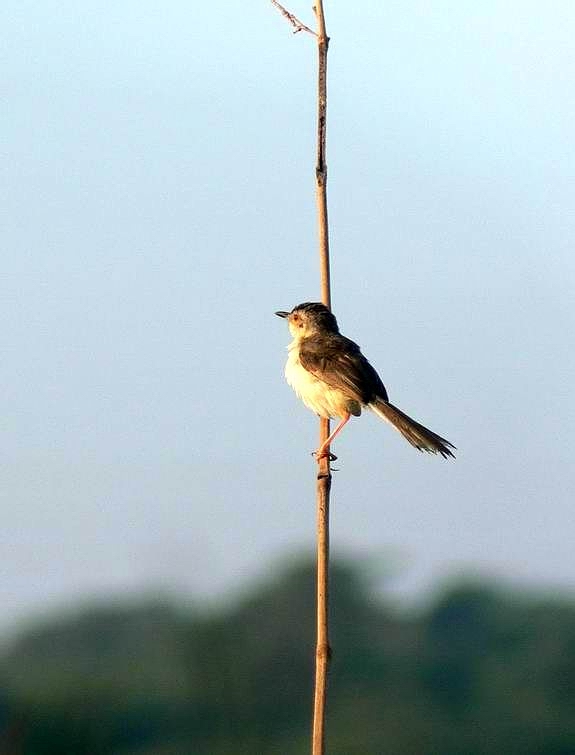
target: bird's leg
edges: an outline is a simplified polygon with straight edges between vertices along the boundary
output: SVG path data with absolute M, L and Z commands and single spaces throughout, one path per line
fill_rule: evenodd
M 340 432 L 349 420 L 351 416 L 348 412 L 343 417 L 341 421 L 334 430 L 329 436 L 322 444 L 314 454 L 314 455 L 319 463 L 319 460 L 327 455 L 326 450 L 330 445 L 331 443 Z M 329 459 L 334 461 L 335 457 Z

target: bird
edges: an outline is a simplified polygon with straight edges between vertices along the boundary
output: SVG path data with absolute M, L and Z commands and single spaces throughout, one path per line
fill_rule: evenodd
M 288 346 L 288 357 L 284 372 L 287 382 L 307 407 L 322 418 L 340 418 L 339 424 L 314 453 L 317 460 L 327 456 L 334 458 L 329 452 L 329 446 L 342 430 L 352 416 L 360 416 L 363 408 L 368 408 L 399 431 L 410 444 L 420 451 L 440 455 L 444 458 L 455 458 L 456 447 L 449 441 L 420 424 L 391 403 L 384 385 L 378 373 L 362 353 L 358 345 L 340 333 L 336 318 L 327 306 L 318 302 L 306 302 L 296 306 L 290 311 L 277 311 L 276 315 L 287 320 L 288 327 L 293 340 Z

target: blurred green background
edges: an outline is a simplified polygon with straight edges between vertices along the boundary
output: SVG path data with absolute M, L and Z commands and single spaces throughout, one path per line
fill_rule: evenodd
M 210 612 L 172 600 L 136 599 L 87 606 L 24 628 L 4 645 L 0 667 L 1 755 L 183 755 L 188 752 L 197 755 L 298 755 L 309 751 L 314 645 L 314 566 L 301 559 L 224 610 Z M 364 755 L 368 753 L 440 755 L 571 755 L 575 749 L 575 603 L 556 597 L 539 597 L 472 580 L 456 582 L 435 593 L 425 606 L 398 609 L 373 585 L 364 568 L 351 561 L 335 561 L 332 572 L 332 628 L 333 662 L 329 682 L 328 745 L 329 755 Z

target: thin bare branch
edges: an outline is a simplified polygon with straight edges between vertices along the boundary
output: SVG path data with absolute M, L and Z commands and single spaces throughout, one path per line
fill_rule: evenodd
M 325 734 L 327 679 L 331 653 L 329 637 L 329 522 L 331 481 L 330 457 L 328 448 L 328 456 L 319 459 L 316 493 L 317 525 L 316 623 L 317 637 L 312 739 L 312 755 L 325 755 Z M 317 139 L 316 170 L 316 202 L 317 208 L 321 297 L 324 304 L 331 309 L 331 295 L 327 187 L 326 134 L 327 120 L 327 58 L 329 39 L 327 35 L 322 0 L 316 0 L 314 8 L 317 24 L 318 64 Z M 320 443 L 324 443 L 330 435 L 330 421 L 322 418 L 320 422 Z
M 299 32 L 304 31 L 316 36 L 316 32 L 315 32 L 300 21 L 296 16 L 292 14 L 286 9 L 276 0 L 271 0 L 272 4 L 279 9 L 282 14 L 287 18 L 290 23 L 294 28 L 294 34 Z
M 311 750 L 312 755 L 325 755 L 325 737 L 327 681 L 331 652 L 329 637 L 329 531 L 330 497 L 332 479 L 330 462 L 333 458 L 327 447 L 326 454 L 319 455 L 316 491 L 317 553 L 316 590 L 316 657 Z M 331 309 L 331 293 L 328 222 L 326 142 L 327 110 L 327 58 L 329 39 L 327 35 L 322 0 L 316 0 L 313 8 L 317 24 L 317 33 L 308 28 L 276 0 L 271 0 L 272 4 L 278 8 L 295 29 L 294 33 L 306 31 L 316 36 L 318 47 L 317 135 L 316 170 L 316 200 L 318 229 L 321 301 Z M 320 448 L 330 436 L 330 419 L 320 418 Z

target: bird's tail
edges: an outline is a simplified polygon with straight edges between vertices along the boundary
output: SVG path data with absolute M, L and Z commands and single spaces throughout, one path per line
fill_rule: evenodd
M 415 421 L 392 404 L 378 397 L 374 402 L 368 405 L 377 415 L 391 424 L 405 437 L 408 442 L 419 450 L 434 454 L 438 453 L 445 458 L 451 457 L 455 458 L 451 449 L 455 450 L 455 446 L 445 439 Z

